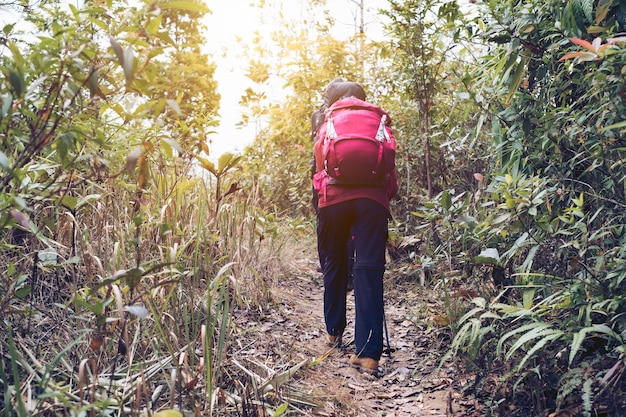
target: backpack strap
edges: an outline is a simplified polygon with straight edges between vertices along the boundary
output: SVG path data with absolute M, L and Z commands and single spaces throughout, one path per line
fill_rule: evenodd
M 332 120 L 332 116 L 329 115 L 328 118 L 327 122 L 326 135 L 325 140 L 331 140 L 336 138 L 337 134 Z
M 384 114 L 381 117 L 381 119 L 378 130 L 376 136 L 376 140 L 380 141 L 381 142 L 385 140 L 385 138 L 389 144 L 391 141 L 389 134 L 386 129 L 386 124 L 387 116 L 388 115 Z

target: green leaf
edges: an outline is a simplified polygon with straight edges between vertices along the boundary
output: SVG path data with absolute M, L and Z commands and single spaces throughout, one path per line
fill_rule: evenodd
M 581 6 L 585 16 L 588 22 L 593 22 L 594 20 L 593 6 L 594 0 L 581 0 Z
M 444 209 L 448 210 L 450 209 L 452 205 L 452 201 L 450 193 L 446 190 L 447 191 L 443 191 L 441 199 L 441 203 L 444 208 Z
M 233 168 L 234 168 L 241 158 L 241 156 L 236 156 L 231 153 L 224 153 L 219 157 L 218 162 L 218 174 L 221 175 Z
M 124 52 L 124 57 L 122 67 L 123 67 L 126 80 L 128 82 L 132 81 L 134 72 L 134 52 L 132 47 L 128 47 Z
M 291 368 L 281 373 L 275 375 L 270 379 L 261 385 L 260 389 L 264 394 L 270 391 L 279 389 L 283 385 L 291 379 L 294 375 L 302 366 L 308 362 L 308 359 L 305 359 L 299 363 L 295 365 Z
M 10 170 L 9 169 L 9 161 L 7 156 L 1 149 L 0 151 L 0 167 L 6 171 Z
M 104 31 L 109 31 L 109 29 L 108 25 L 104 22 L 91 16 L 87 18 L 87 20 L 94 24 Z
M 529 310 L 531 309 L 533 305 L 535 292 L 535 288 L 528 288 L 530 289 L 525 289 L 523 292 L 523 304 L 524 308 Z
M 161 141 L 166 144 L 170 146 L 171 148 L 175 150 L 180 154 L 184 153 L 183 152 L 183 149 L 181 145 L 176 141 L 172 139 L 168 138 L 162 138 Z
M 182 115 L 182 113 L 179 105 L 175 100 L 169 99 L 166 102 L 169 107 L 176 112 L 177 115 Z
M 196 159 L 200 162 L 202 168 L 209 171 L 210 172 L 214 175 L 217 176 L 217 171 L 214 163 L 211 161 L 205 158 L 196 155 Z
M 3 31 L 4 35 L 9 35 L 13 29 L 15 25 L 15 23 L 13 23 L 11 24 L 6 25 L 3 27 Z
M 59 204 L 65 207 L 71 211 L 75 210 L 78 203 L 78 198 L 71 196 L 65 195 L 60 199 Z
M 496 248 L 485 248 L 480 254 L 474 258 L 474 263 L 480 265 L 500 265 L 500 257 Z
M 4 117 L 8 114 L 11 107 L 13 103 L 13 96 L 11 93 L 7 93 L 3 100 L 2 108 L 2 112 L 1 116 Z
M 121 66 L 124 68 L 124 53 L 123 49 L 117 40 L 111 36 L 110 35 L 109 39 L 113 50 Z
M 536 343 L 529 349 L 527 353 L 517 366 L 517 370 L 522 370 L 526 362 L 538 351 L 544 348 L 544 346 L 548 343 L 558 339 L 563 335 L 563 332 L 555 330 L 553 332 L 544 337 Z
M 516 91 L 517 91 L 522 81 L 528 61 L 528 58 L 524 57 L 518 65 L 514 74 L 511 80 L 511 84 L 510 84 L 508 93 L 505 99 L 505 103 L 509 104 L 511 99 Z
M 519 333 L 522 333 L 535 328 L 539 326 L 543 328 L 549 327 L 549 325 L 542 323 L 534 323 L 534 322 L 519 327 L 512 330 L 503 335 L 498 342 L 496 351 L 498 355 L 501 354 L 504 344 L 509 338 Z
M 101 194 L 89 194 L 89 195 L 82 197 L 77 201 L 76 208 L 79 209 L 84 206 L 88 204 L 98 200 L 101 198 Z
M 620 122 L 601 128 L 600 131 L 604 131 L 608 130 L 621 128 L 626 127 L 626 120 L 621 122 Z
M 9 81 L 12 87 L 16 97 L 22 97 L 25 90 L 25 83 L 23 75 L 19 72 L 11 68 L 8 68 L 9 74 Z
M 521 348 L 528 342 L 534 339 L 541 338 L 555 334 L 555 332 L 560 332 L 551 328 L 549 324 L 543 323 L 534 323 L 536 326 L 529 331 L 521 335 L 519 339 L 512 346 L 505 356 L 506 360 L 509 360 L 515 352 Z
M 572 341 L 570 348 L 569 361 L 569 365 L 571 365 L 583 342 L 586 337 L 587 333 L 594 329 L 590 327 L 585 327 L 587 328 L 583 328 L 573 336 Z
M 19 289 L 15 290 L 15 294 L 18 298 L 23 299 L 27 297 L 31 292 L 31 288 L 32 289 L 30 285 L 25 285 L 27 286 L 20 287 Z
M 89 77 L 87 81 L 88 89 L 89 87 L 90 94 L 92 97 L 96 95 L 98 91 L 99 73 L 97 69 L 93 69 L 89 75 Z
M 158 34 L 157 33 L 162 21 L 162 17 L 161 14 L 150 21 L 146 26 L 146 33 L 150 35 Z
M 284 402 L 278 407 L 277 408 L 272 415 L 273 417 L 277 417 L 283 415 L 288 409 L 288 403 Z

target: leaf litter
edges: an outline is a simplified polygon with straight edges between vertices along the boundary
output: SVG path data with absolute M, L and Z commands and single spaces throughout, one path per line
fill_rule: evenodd
M 259 326 L 255 348 L 260 351 L 273 341 L 284 347 L 286 353 L 296 365 L 290 371 L 289 377 L 293 379 L 286 384 L 316 405 L 301 410 L 304 415 L 335 416 L 479 416 L 480 406 L 473 401 L 462 396 L 463 388 L 473 376 L 464 374 L 453 362 L 447 361 L 440 367 L 440 361 L 447 351 L 449 336 L 446 329 L 432 325 L 434 313 L 419 320 L 413 317 L 417 300 L 428 300 L 429 309 L 437 303 L 430 289 L 409 283 L 401 289 L 387 275 L 385 279 L 386 304 L 385 308 L 391 348 L 380 360 L 381 376 L 377 378 L 359 372 L 348 365 L 348 359 L 353 350 L 354 307 L 353 292 L 348 295 L 347 327 L 344 336 L 344 346 L 339 349 L 327 349 L 323 317 L 323 280 L 313 259 L 299 259 L 290 266 L 291 270 L 272 289 L 274 308 L 267 318 L 271 323 L 247 323 L 246 327 L 252 325 Z

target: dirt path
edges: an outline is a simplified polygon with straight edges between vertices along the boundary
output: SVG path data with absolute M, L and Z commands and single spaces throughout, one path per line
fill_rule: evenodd
M 303 391 L 307 391 L 317 405 L 309 415 L 330 416 L 472 416 L 474 402 L 463 400 L 460 393 L 463 385 L 469 381 L 451 365 L 439 368 L 439 362 L 446 350 L 447 344 L 438 339 L 447 337 L 444 331 L 428 327 L 429 304 L 423 302 L 429 295 L 427 290 L 414 285 L 399 289 L 386 289 L 386 318 L 392 353 L 383 355 L 380 362 L 382 372 L 379 378 L 360 373 L 348 365 L 348 358 L 353 351 L 354 305 L 351 292 L 348 301 L 348 326 L 344 335 L 344 348 L 330 350 L 326 347 L 322 307 L 323 284 L 321 275 L 316 269 L 316 261 L 306 258 L 296 262 L 293 273 L 272 290 L 277 306 L 273 312 L 273 324 L 268 325 L 268 333 L 279 335 L 277 341 L 293 363 L 308 360 L 308 365 L 299 369 L 293 378 Z M 413 286 L 419 293 L 406 289 Z

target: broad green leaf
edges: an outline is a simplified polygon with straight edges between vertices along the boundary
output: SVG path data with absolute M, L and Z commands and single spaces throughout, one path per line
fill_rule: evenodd
M 471 227 L 472 227 L 476 226 L 476 218 L 472 216 L 459 216 L 459 220 Z
M 218 172 L 220 176 L 232 168 L 234 168 L 241 159 L 241 156 L 236 156 L 232 153 L 228 152 L 221 155 L 218 160 Z
M 22 97 L 25 90 L 25 83 L 23 75 L 22 73 L 11 68 L 7 68 L 9 75 L 9 81 L 12 87 L 16 97 Z
M 48 248 L 46 249 L 38 252 L 37 254 L 38 258 L 43 264 L 52 265 L 57 265 L 58 255 L 57 251 L 53 248 Z
M 143 276 L 143 270 L 140 268 L 134 268 L 127 271 L 126 270 L 125 280 L 127 285 L 132 289 L 136 288 L 139 284 L 140 283 Z
M 110 35 L 109 39 L 113 50 L 117 58 L 120 65 L 124 68 L 124 51 L 122 47 L 116 39 L 111 36 Z
M 78 202 L 78 198 L 73 196 L 65 195 L 60 199 L 59 204 L 65 207 L 71 211 L 73 211 L 76 209 Z
M 529 331 L 521 335 L 519 339 L 513 344 L 505 356 L 507 360 L 511 358 L 514 353 L 521 348 L 527 343 L 534 339 L 541 338 L 554 334 L 559 331 L 553 329 L 548 325 L 544 323 L 537 323 L 537 325 Z
M 3 31 L 4 35 L 9 35 L 13 29 L 15 25 L 15 23 L 10 23 L 12 24 L 8 24 L 3 27 Z
M 86 19 L 97 26 L 104 31 L 108 31 L 107 32 L 110 30 L 107 24 L 101 20 L 95 18 L 91 16 L 90 16 Z
M 1 150 L 0 151 L 0 167 L 6 171 L 8 171 L 9 167 L 9 163 L 7 155 Z
M 506 333 L 502 336 L 498 342 L 496 353 L 501 354 L 504 343 L 511 337 L 519 333 L 522 333 L 538 327 L 545 328 L 549 327 L 549 325 L 542 323 L 537 323 L 533 322 L 519 327 L 512 330 Z
M 572 342 L 570 348 L 569 361 L 569 365 L 571 365 L 583 342 L 586 337 L 587 333 L 594 329 L 590 327 L 586 327 L 581 329 L 581 330 L 573 335 Z
M 122 68 L 123 67 L 126 80 L 128 82 L 132 81 L 134 72 L 134 68 L 135 62 L 133 49 L 129 46 L 123 53 L 124 56 Z
M 272 415 L 272 417 L 277 417 L 283 415 L 288 409 L 288 404 L 289 403 L 285 402 L 278 407 L 276 409 Z
M 175 150 L 180 154 L 184 153 L 183 152 L 183 149 L 181 145 L 176 141 L 172 139 L 168 138 L 163 138 L 161 139 L 163 143 L 167 143 L 169 146 Z
M 77 8 L 73 5 L 70 3 L 68 3 L 68 5 L 73 15 L 77 22 L 79 22 L 79 12 Z
M 498 224 L 510 219 L 511 215 L 511 214 L 507 212 L 508 213 L 504 213 L 496 217 L 491 223 L 494 224 Z
M 522 360 L 518 363 L 517 368 L 518 370 L 522 369 L 528 360 L 532 358 L 534 354 L 545 347 L 545 345 L 549 343 L 562 337 L 564 332 L 558 331 L 554 331 L 554 332 L 544 337 L 532 346 Z
M 217 171 L 215 166 L 213 162 L 205 158 L 196 155 L 196 159 L 200 162 L 202 168 L 206 169 L 214 175 L 217 176 Z
M 5 97 L 3 98 L 2 109 L 2 117 L 5 117 L 9 112 L 13 103 L 13 96 L 11 93 L 7 93 Z
M 146 26 L 146 33 L 150 35 L 153 35 L 157 33 L 162 21 L 162 15 L 158 15 L 149 22 Z
M 97 94 L 98 90 L 99 77 L 99 73 L 97 69 L 92 69 L 90 73 L 88 78 L 87 83 L 91 97 L 95 96 Z
M 83 206 L 98 200 L 101 198 L 101 194 L 90 194 L 83 197 L 80 197 L 77 202 L 76 207 L 78 209 L 79 209 Z
M 448 210 L 450 209 L 452 205 L 452 201 L 450 193 L 446 190 L 442 192 L 441 203 L 444 208 L 444 209 Z

